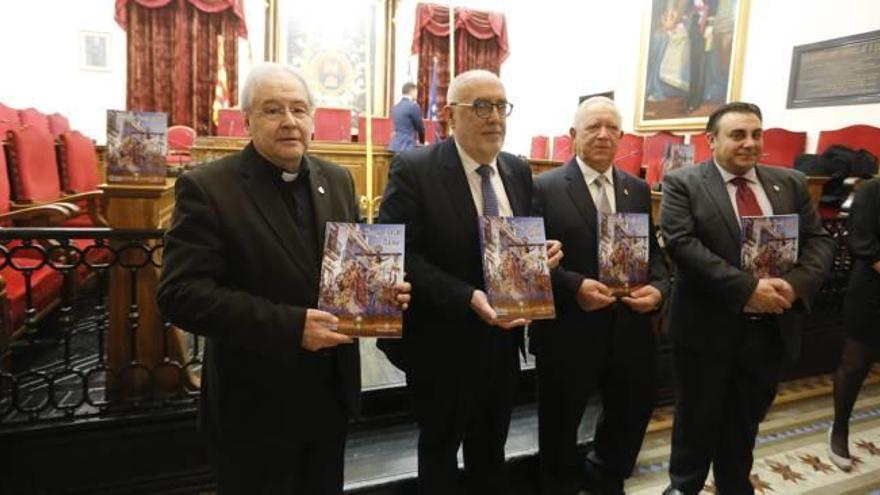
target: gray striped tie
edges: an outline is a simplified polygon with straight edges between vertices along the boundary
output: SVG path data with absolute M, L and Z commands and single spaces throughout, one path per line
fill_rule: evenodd
M 613 213 L 613 212 L 607 193 L 607 189 L 606 185 L 608 181 L 607 177 L 603 175 L 599 175 L 596 180 L 594 180 L 598 193 L 598 200 L 597 209 L 600 213 L 609 214 Z
M 499 216 L 499 209 L 498 200 L 491 182 L 491 176 L 495 171 L 488 165 L 482 164 L 476 170 L 481 177 L 481 191 L 483 199 L 483 216 Z

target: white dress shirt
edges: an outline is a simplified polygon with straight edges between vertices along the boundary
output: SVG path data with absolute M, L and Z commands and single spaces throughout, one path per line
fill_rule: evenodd
M 762 211 L 763 215 L 774 215 L 773 209 L 768 197 L 761 183 L 758 178 L 754 166 L 750 170 L 741 176 L 747 180 L 750 188 L 755 195 L 759 206 Z M 725 183 L 729 198 L 733 209 L 738 219 L 739 215 L 736 198 L 737 186 L 730 182 L 730 181 L 738 176 L 727 171 L 716 162 L 715 165 L 719 171 Z
M 481 175 L 477 172 L 477 168 L 482 165 L 469 156 L 461 147 L 458 142 L 455 142 L 467 179 L 476 209 L 478 215 L 482 215 L 483 209 L 483 200 L 481 187 L 482 181 Z M 507 217 L 514 216 L 501 178 L 498 170 L 497 157 L 487 164 L 493 169 L 490 181 L 495 193 L 497 199 L 499 215 Z
M 588 165 L 578 156 L 576 160 L 584 178 L 587 187 L 597 211 L 599 210 L 600 198 L 599 191 L 601 182 L 596 183 L 599 176 L 604 175 L 607 180 L 607 184 L 603 186 L 612 212 L 616 212 L 616 204 L 614 186 L 613 165 L 608 167 L 606 171 L 601 174 L 597 171 Z

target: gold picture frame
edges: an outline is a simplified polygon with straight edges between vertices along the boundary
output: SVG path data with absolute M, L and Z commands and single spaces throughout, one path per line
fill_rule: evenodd
M 645 0 L 634 128 L 638 131 L 683 130 L 695 130 L 704 128 L 709 114 L 718 106 L 739 99 L 742 68 L 748 22 L 749 0 Z

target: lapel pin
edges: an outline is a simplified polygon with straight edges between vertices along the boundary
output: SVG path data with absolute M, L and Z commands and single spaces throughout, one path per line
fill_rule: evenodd
M 318 190 L 319 193 L 323 195 L 325 192 L 323 186 L 318 186 L 317 190 Z
M 628 189 L 626 188 L 624 188 L 623 191 L 624 195 L 627 196 L 629 195 Z
M 775 192 L 779 192 L 780 191 L 780 187 L 778 185 L 774 184 L 772 187 Z

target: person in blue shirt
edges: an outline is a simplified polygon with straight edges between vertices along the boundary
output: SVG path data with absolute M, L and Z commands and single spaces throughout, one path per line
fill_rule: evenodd
M 420 108 L 416 102 L 417 89 L 415 84 L 408 82 L 402 86 L 402 98 L 392 109 L 391 115 L 394 127 L 394 132 L 388 147 L 392 152 L 397 153 L 416 147 L 418 143 L 425 143 L 425 129 Z

